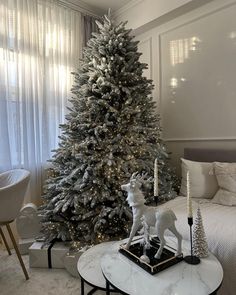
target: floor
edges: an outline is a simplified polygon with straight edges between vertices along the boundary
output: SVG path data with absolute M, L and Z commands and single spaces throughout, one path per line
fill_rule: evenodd
M 10 257 L 5 250 L 0 250 L 0 294 L 3 295 L 71 295 L 80 295 L 80 279 L 71 276 L 66 270 L 62 269 L 51 269 L 29 268 L 29 259 L 28 255 L 22 256 L 25 263 L 27 269 L 29 273 L 30 278 L 27 282 L 25 279 L 16 255 L 14 253 Z M 94 295 L 105 295 L 106 292 L 98 291 Z M 86 294 L 91 289 L 86 287 Z

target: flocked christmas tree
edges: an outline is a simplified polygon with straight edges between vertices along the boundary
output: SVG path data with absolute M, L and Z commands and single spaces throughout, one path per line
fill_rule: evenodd
M 209 256 L 208 255 L 208 247 L 207 243 L 204 229 L 203 224 L 202 217 L 201 213 L 200 208 L 198 208 L 193 229 L 193 254 L 196 256 L 201 258 Z
M 155 104 L 152 99 L 151 94 L 153 87 L 152 81 L 143 76 L 143 70 L 148 66 L 139 61 L 140 53 L 137 52 L 137 42 L 125 27 L 125 22 L 116 26 L 106 15 L 101 23 L 97 23 L 100 33 L 94 33 L 84 50 L 84 56 L 78 71 L 74 73 L 75 81 L 72 90 L 73 96 L 70 102 L 69 112 L 66 118 L 66 123 L 60 126 L 62 132 L 58 149 L 54 151 L 53 157 L 51 161 L 53 173 L 47 182 L 44 197 L 44 204 L 40 210 L 43 216 L 43 233 L 47 240 L 58 238 L 64 240 L 79 240 L 88 243 L 97 242 L 109 238 L 128 236 L 127 235 L 131 214 L 124 194 L 119 186 L 127 182 L 132 173 L 144 171 L 152 176 L 154 159 L 158 157 L 159 173 L 159 190 L 161 194 L 168 198 L 174 197 L 175 193 L 173 188 L 176 183 L 176 179 L 167 163 L 168 155 L 166 148 L 160 138 L 160 119 L 155 110 Z M 152 201 L 150 194 L 146 201 Z

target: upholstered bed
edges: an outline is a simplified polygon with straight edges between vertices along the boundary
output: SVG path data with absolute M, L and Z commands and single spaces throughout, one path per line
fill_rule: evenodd
M 193 211 L 195 216 L 199 202 L 203 220 L 203 222 L 208 243 L 209 249 L 218 259 L 221 263 L 224 271 L 224 277 L 222 285 L 217 294 L 222 295 L 232 295 L 236 294 L 236 206 L 229 206 L 213 203 L 213 199 L 209 198 L 193 198 Z M 236 163 L 236 151 L 228 150 L 190 149 L 186 149 L 185 152 L 184 158 L 194 161 L 207 162 L 232 162 Z M 187 224 L 187 220 L 186 197 L 180 196 L 162 205 L 173 209 L 178 219 L 176 225 L 179 230 L 182 234 L 184 239 L 189 239 L 189 228 Z

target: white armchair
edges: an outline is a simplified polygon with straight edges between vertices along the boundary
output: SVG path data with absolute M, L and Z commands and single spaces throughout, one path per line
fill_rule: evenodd
M 26 279 L 27 281 L 29 278 L 28 274 L 22 259 L 17 245 L 9 224 L 15 220 L 21 208 L 30 178 L 30 174 L 27 170 L 21 169 L 11 170 L 0 174 L 0 234 L 10 256 L 11 252 L 6 240 L 3 232 L 1 228 L 2 226 L 6 226 L 14 247 L 19 260 Z

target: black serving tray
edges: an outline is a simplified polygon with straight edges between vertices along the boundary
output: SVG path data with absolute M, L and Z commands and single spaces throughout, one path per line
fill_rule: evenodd
M 149 258 L 151 263 L 147 263 L 140 260 L 140 258 L 143 254 L 143 246 L 141 243 L 143 239 L 142 237 L 137 239 L 130 245 L 129 250 L 125 249 L 126 243 L 125 244 L 121 244 L 120 247 L 119 252 L 126 256 L 128 258 L 136 264 L 148 272 L 153 275 L 165 269 L 182 261 L 183 259 L 183 254 L 176 256 L 175 255 L 176 250 L 168 246 L 165 246 L 164 248 L 160 259 L 157 259 L 154 257 L 156 253 L 160 246 L 160 243 L 158 238 L 156 237 L 152 237 L 151 242 L 150 240 L 151 248 L 146 250 L 146 254 Z

